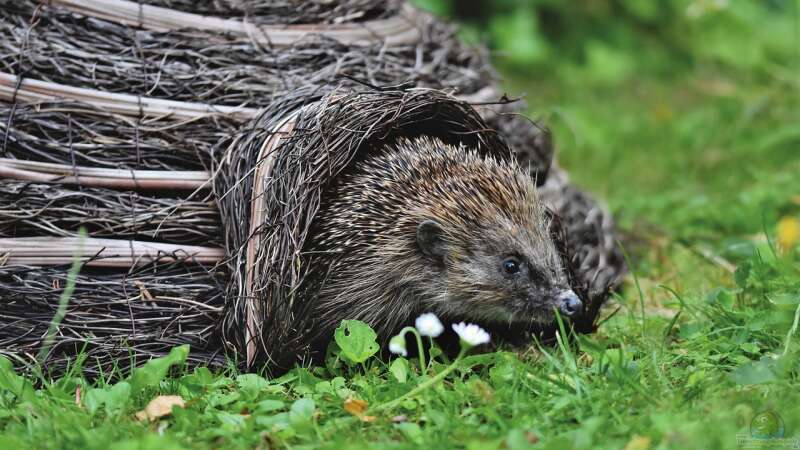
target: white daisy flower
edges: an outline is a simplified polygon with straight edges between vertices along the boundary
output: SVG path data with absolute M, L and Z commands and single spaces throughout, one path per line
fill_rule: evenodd
M 436 315 L 432 313 L 424 313 L 417 318 L 414 325 L 422 336 L 437 337 L 444 331 L 444 327 Z
M 389 343 L 389 350 L 394 354 L 398 354 L 403 356 L 407 356 L 407 352 L 405 339 L 403 335 L 397 335 L 392 338 Z
M 462 341 L 470 346 L 474 346 L 487 343 L 490 341 L 490 334 L 476 324 L 468 324 L 461 322 L 461 323 L 452 325 L 453 330 L 457 333 Z

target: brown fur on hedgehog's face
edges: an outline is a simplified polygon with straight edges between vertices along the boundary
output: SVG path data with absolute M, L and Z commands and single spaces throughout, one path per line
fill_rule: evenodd
M 423 221 L 418 227 L 417 236 L 418 245 L 440 277 L 438 289 L 444 294 L 431 306 L 444 316 L 486 323 L 533 323 L 548 324 L 554 322 L 556 309 L 564 316 L 576 316 L 582 308 L 581 302 L 570 288 L 559 254 L 551 239 L 542 239 L 539 227 L 545 224 L 536 219 L 519 223 L 508 217 L 499 217 L 482 225 L 472 240 L 465 242 L 447 242 L 445 229 L 434 220 Z

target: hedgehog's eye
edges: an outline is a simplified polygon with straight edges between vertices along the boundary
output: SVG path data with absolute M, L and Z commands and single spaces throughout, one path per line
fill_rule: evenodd
M 510 275 L 514 275 L 520 272 L 520 261 L 515 257 L 507 257 L 502 263 L 502 269 L 505 274 Z

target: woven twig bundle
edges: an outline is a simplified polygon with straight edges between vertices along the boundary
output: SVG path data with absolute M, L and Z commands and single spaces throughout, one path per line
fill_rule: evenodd
M 76 362 L 75 355 L 84 353 L 83 371 L 89 375 L 107 374 L 114 368 L 124 369 L 133 364 L 141 364 L 151 357 L 161 355 L 174 345 L 191 344 L 190 362 L 195 364 L 220 365 L 225 363 L 221 343 L 216 340 L 215 327 L 223 309 L 225 273 L 213 271 L 213 266 L 197 265 L 190 260 L 150 262 L 127 270 L 115 270 L 83 268 L 76 281 L 76 287 L 53 346 L 47 355 L 45 369 L 55 373 Z M 59 298 L 68 281 L 64 268 L 7 264 L 0 267 L 0 298 L 3 306 L 0 310 L 0 353 L 22 366 L 36 364 L 42 342 L 59 304 Z

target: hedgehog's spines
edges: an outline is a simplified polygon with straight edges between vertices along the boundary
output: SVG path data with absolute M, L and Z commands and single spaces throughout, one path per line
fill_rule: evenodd
M 316 218 L 310 251 L 315 254 L 314 268 L 324 267 L 328 277 L 312 286 L 316 322 L 315 329 L 321 339 L 329 338 L 331 330 L 343 319 L 360 319 L 370 324 L 384 338 L 421 312 L 431 310 L 446 318 L 460 318 L 466 314 L 475 320 L 510 321 L 499 305 L 507 295 L 486 286 L 474 286 L 476 272 L 494 270 L 493 262 L 475 262 L 489 260 L 489 253 L 513 253 L 516 246 L 522 246 L 553 284 L 562 283 L 563 271 L 549 232 L 548 214 L 537 196 L 533 180 L 512 161 L 479 154 L 476 150 L 444 144 L 437 139 L 422 136 L 414 139 L 400 139 L 382 152 L 357 163 L 327 192 Z M 416 238 L 418 225 L 432 219 L 441 226 L 443 238 L 448 245 L 447 268 L 436 267 L 421 251 Z M 474 296 L 481 307 L 476 309 L 460 299 Z

